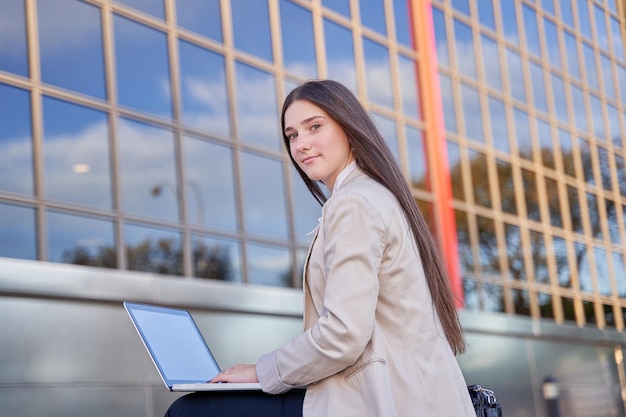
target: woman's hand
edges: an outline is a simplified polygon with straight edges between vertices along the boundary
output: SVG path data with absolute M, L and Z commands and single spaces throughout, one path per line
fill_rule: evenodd
M 259 382 L 256 370 L 256 365 L 243 364 L 239 364 L 226 369 L 221 372 L 214 378 L 208 382 L 215 383 L 219 382 L 242 383 L 254 383 Z

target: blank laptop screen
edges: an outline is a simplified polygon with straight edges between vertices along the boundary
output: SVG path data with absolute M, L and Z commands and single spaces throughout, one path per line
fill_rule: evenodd
M 207 382 L 220 372 L 219 368 L 193 320 L 187 311 L 154 306 L 127 303 L 127 308 L 154 361 L 161 371 L 164 379 L 169 386 L 176 383 Z

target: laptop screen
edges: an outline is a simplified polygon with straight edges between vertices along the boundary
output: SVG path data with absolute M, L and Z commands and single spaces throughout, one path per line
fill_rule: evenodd
M 191 316 L 187 311 L 178 309 L 125 302 L 124 304 L 155 364 L 159 369 L 165 382 L 171 389 L 172 384 L 207 382 L 220 372 L 219 367 L 216 362 Z

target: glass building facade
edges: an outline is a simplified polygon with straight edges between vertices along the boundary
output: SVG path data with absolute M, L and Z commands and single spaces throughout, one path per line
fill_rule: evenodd
M 0 24 L 0 256 L 275 286 L 298 287 L 309 235 L 321 210 L 295 174 L 281 145 L 279 119 L 281 100 L 298 82 L 313 78 L 333 78 L 347 85 L 363 101 L 388 141 L 444 249 L 454 283 L 466 309 L 504 312 L 622 330 L 626 313 L 626 180 L 625 176 L 626 76 L 624 4 L 616 0 L 458 0 L 425 2 L 389 1 L 190 1 L 18 0 L 3 2 Z
M 460 362 L 469 381 L 491 385 L 505 402 L 505 414 L 545 416 L 539 392 L 544 371 L 555 373 L 566 382 L 564 416 L 625 416 L 626 371 L 623 360 L 626 314 L 626 5 L 623 0 L 8 0 L 0 2 L 0 315 L 11 318 L 1 328 L 0 402 L 15 414 L 67 415 L 67 404 L 78 404 L 78 416 L 113 408 L 119 415 L 161 415 L 171 400 L 140 363 L 144 357 L 119 321 L 119 301 L 130 298 L 195 308 L 201 326 L 219 328 L 236 347 L 216 346 L 223 361 L 251 360 L 301 329 L 299 297 L 303 262 L 321 209 L 302 183 L 282 145 L 279 118 L 283 97 L 306 79 L 335 79 L 350 88 L 367 108 L 389 144 L 441 246 L 471 346 Z M 55 328 L 61 319 L 80 332 L 75 334 Z M 80 349 L 86 342 L 97 361 Z M 255 337 L 252 344 L 233 328 Z

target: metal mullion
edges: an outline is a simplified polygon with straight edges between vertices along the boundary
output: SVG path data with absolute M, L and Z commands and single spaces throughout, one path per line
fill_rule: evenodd
M 179 219 L 182 224 L 183 276 L 192 277 L 194 273 L 191 238 L 187 206 L 187 186 L 183 158 L 183 146 L 181 114 L 180 91 L 180 62 L 176 22 L 176 9 L 174 0 L 165 0 L 166 33 L 168 48 L 167 52 L 170 70 L 170 78 L 171 98 L 174 126 L 174 154 L 176 165 L 176 172 L 177 182 L 176 193 L 179 206 Z M 194 196 L 196 200 L 204 198 L 200 193 Z M 203 228 L 205 224 L 199 224 L 195 222 L 194 227 Z M 203 213 L 198 212 L 197 216 L 203 217 Z
M 117 106 L 117 91 L 116 87 L 117 83 L 113 34 L 113 19 L 109 2 L 102 4 L 101 15 L 104 56 L 106 90 L 107 94 L 107 102 L 109 106 L 108 119 L 108 127 L 109 131 L 108 135 L 110 150 L 110 166 L 112 190 L 112 203 L 115 216 L 115 233 L 117 265 L 119 269 L 128 269 L 128 261 L 126 256 L 122 214 L 122 201 L 120 187 L 119 156 L 119 149 L 117 145 L 117 134 L 118 118 L 119 114 Z
M 39 39 L 36 0 L 24 0 L 25 10 L 29 76 L 31 82 L 30 89 L 30 99 L 33 154 L 34 186 L 35 211 L 36 215 L 35 222 L 37 233 L 36 238 L 37 256 L 39 260 L 44 261 L 48 260 L 47 236 L 45 234 L 48 229 L 47 225 L 46 206 L 44 198 L 45 184 L 43 146 L 43 118 Z
M 324 22 L 322 8 L 320 4 L 320 0 L 313 0 L 310 6 L 312 17 L 314 45 L 315 50 L 318 78 L 323 79 L 328 78 L 328 66 L 326 48 L 326 37 L 324 29 Z
M 220 0 L 220 6 L 222 25 L 222 31 L 224 46 L 225 72 L 226 84 L 228 100 L 228 106 L 230 129 L 232 141 L 231 145 L 232 153 L 232 167 L 234 178 L 235 196 L 237 211 L 236 215 L 237 221 L 237 230 L 239 234 L 239 244 L 241 256 L 242 283 L 249 283 L 248 270 L 248 261 L 247 246 L 243 237 L 245 233 L 244 205 L 245 201 L 243 190 L 240 151 L 241 153 L 241 144 L 238 136 L 236 107 L 235 64 L 234 38 L 230 0 Z
M 363 35 L 360 23 L 360 17 L 359 0 L 349 0 L 351 13 L 351 30 L 353 38 L 353 43 L 356 72 L 356 81 L 357 95 L 361 102 L 362 103 L 368 103 L 367 84 L 365 74 L 365 62 L 362 37 Z

